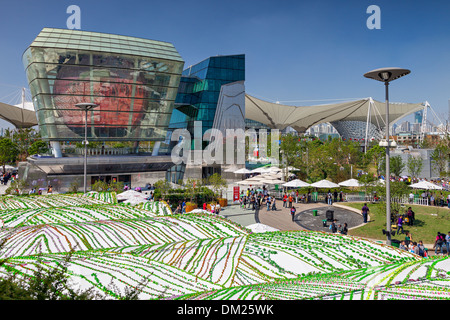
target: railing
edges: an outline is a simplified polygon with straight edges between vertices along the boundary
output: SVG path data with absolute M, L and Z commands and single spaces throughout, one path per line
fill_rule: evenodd
M 384 199 L 375 198 L 364 194 L 344 194 L 343 201 L 348 202 L 376 202 Z M 392 197 L 390 202 L 397 203 L 406 204 L 425 205 L 429 205 L 429 201 L 428 198 L 415 197 L 412 201 L 406 196 L 404 197 Z M 318 203 L 325 203 L 326 201 L 327 193 L 311 193 L 311 202 Z M 270 190 L 269 194 L 276 197 L 278 199 L 282 199 L 284 192 L 281 190 Z M 229 203 L 233 203 L 233 190 L 228 189 L 225 193 Z M 299 204 L 301 202 L 299 194 L 298 200 Z M 339 203 L 339 194 L 337 199 Z M 333 202 L 335 202 L 334 197 L 333 198 Z
M 107 147 L 105 148 L 87 148 L 87 155 L 93 156 L 96 155 L 120 155 L 131 154 L 133 148 L 111 148 Z M 74 154 L 84 155 L 84 148 L 70 148 L 72 149 Z M 67 149 L 64 151 L 68 151 L 68 147 Z

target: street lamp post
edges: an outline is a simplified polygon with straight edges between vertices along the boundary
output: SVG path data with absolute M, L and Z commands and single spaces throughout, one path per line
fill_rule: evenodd
M 97 105 L 93 103 L 79 103 L 75 105 L 75 106 L 85 111 L 85 128 L 84 149 L 84 193 L 88 192 L 87 191 L 87 143 L 88 145 L 87 136 L 87 117 L 88 111 L 98 106 L 99 105 Z
M 384 82 L 385 86 L 386 114 L 386 142 L 383 144 L 379 144 L 386 147 L 386 177 L 385 181 L 386 191 L 386 217 L 387 239 L 386 243 L 391 246 L 391 229 L 390 190 L 390 155 L 389 153 L 391 145 L 389 137 L 389 93 L 388 88 L 390 82 L 406 75 L 410 73 L 410 70 L 406 69 L 396 68 L 380 68 L 368 72 L 364 74 L 364 77 L 372 79 L 379 81 Z

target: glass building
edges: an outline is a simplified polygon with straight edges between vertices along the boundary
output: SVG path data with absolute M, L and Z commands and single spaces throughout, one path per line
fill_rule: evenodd
M 176 106 L 173 112 L 169 126 L 171 129 L 184 128 L 191 129 L 194 121 L 202 121 L 202 134 L 207 130 L 212 128 L 220 92 L 222 85 L 245 80 L 245 54 L 238 55 L 229 55 L 209 57 L 195 65 L 189 67 L 183 71 L 175 103 Z
M 163 141 L 166 137 L 183 68 L 184 61 L 171 43 L 125 36 L 75 30 L 44 28 L 23 54 L 23 60 L 37 116 L 41 136 L 48 141 L 84 141 L 84 113 L 74 105 L 83 102 L 95 103 L 99 106 L 88 113 L 88 140 L 93 141 Z
M 193 138 L 194 121 L 202 121 L 202 136 L 208 129 L 212 129 L 222 85 L 245 80 L 245 54 L 238 55 L 231 55 L 213 56 L 183 70 L 180 82 L 173 112 L 169 126 L 169 141 L 171 131 L 181 128 L 187 129 Z M 166 178 L 170 181 L 176 183 L 183 178 L 186 168 L 185 164 L 174 166 L 167 171 Z M 205 172 L 207 168 L 203 168 L 203 177 L 206 177 L 212 173 Z M 169 150 L 178 142 L 172 142 L 168 149 Z M 206 147 L 207 143 L 203 142 L 203 147 Z

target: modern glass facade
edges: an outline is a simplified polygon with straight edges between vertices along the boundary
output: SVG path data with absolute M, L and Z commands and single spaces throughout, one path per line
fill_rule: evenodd
M 245 54 L 237 55 L 215 56 L 206 59 L 195 65 L 189 67 L 183 71 L 176 99 L 176 108 L 173 113 L 170 123 L 170 129 L 181 128 L 191 128 L 194 121 L 202 121 L 203 134 L 208 129 L 212 128 L 220 92 L 222 85 L 238 81 L 245 81 Z
M 83 102 L 91 102 L 99 106 L 88 114 L 88 138 L 92 141 L 161 141 L 165 139 L 179 85 L 184 62 L 172 44 L 164 42 L 124 36 L 74 30 L 44 28 L 23 55 L 23 60 L 37 116 L 41 135 L 44 139 L 52 141 L 77 141 L 84 140 L 84 113 L 74 105 Z

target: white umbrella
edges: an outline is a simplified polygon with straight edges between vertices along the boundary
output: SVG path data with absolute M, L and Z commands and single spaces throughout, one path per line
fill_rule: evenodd
M 420 189 L 427 189 L 442 190 L 443 188 L 444 187 L 439 186 L 427 181 L 419 181 L 421 182 L 415 183 L 410 185 L 410 187 Z
M 264 184 L 282 184 L 286 181 L 284 181 L 277 179 L 263 179 L 258 182 L 260 182 Z
M 324 179 L 324 180 L 319 181 L 312 184 L 311 185 L 312 187 L 321 188 L 335 188 L 340 187 L 339 185 L 328 180 Z
M 280 172 L 281 172 L 281 169 L 277 167 L 273 166 L 274 167 L 270 167 L 269 170 L 271 173 Z
M 271 172 L 270 169 L 262 167 L 254 169 L 250 172 L 255 173 L 269 173 Z
M 309 187 L 310 185 L 310 184 L 298 179 L 295 179 L 283 184 L 284 187 Z
M 252 171 L 245 168 L 240 168 L 242 169 L 239 169 L 235 171 L 234 172 L 234 173 L 239 174 L 245 174 L 252 173 Z
M 260 176 L 258 177 L 265 178 L 273 179 L 277 179 L 281 178 L 282 175 L 279 173 L 273 173 L 269 174 L 263 174 Z
M 257 180 L 249 181 L 247 180 L 249 179 L 237 182 L 237 184 L 242 185 L 246 185 L 250 186 L 255 185 L 260 185 L 264 184 L 262 182 Z
M 351 179 L 338 183 L 340 186 L 351 187 L 357 187 L 361 186 L 358 180 L 356 179 Z

